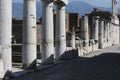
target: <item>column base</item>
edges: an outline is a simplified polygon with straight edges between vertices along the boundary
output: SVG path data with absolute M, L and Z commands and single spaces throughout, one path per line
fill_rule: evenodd
M 27 64 L 29 63 L 23 63 L 23 69 L 36 69 L 37 68 L 36 64 L 37 65 L 36 61 L 32 61 L 34 62 L 30 64 L 31 63 Z
M 77 57 L 78 57 L 78 49 L 73 49 L 72 47 L 68 47 L 65 49 L 68 49 L 64 52 L 66 53 L 63 53 L 62 56 L 61 54 L 57 60 L 56 58 L 56 61 L 63 60 L 68 60 L 73 59 Z
M 45 59 L 43 59 L 41 64 L 46 65 L 54 64 L 54 58 L 53 57 L 55 56 L 51 55 L 49 58 Z

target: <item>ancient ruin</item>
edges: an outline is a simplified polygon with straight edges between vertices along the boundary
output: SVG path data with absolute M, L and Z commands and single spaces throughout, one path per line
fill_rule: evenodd
M 22 65 L 23 70 L 29 70 L 33 69 L 36 70 L 38 66 L 38 55 L 40 56 L 39 61 L 40 65 L 50 65 L 55 63 L 59 63 L 60 62 L 58 61 L 75 58 L 74 57 L 86 55 L 94 51 L 95 51 L 108 47 L 119 44 L 120 42 L 120 15 L 118 16 L 117 0 L 112 0 L 112 13 L 111 13 L 107 11 L 103 11 L 98 9 L 94 9 L 91 13 L 87 14 L 87 13 L 83 16 L 81 16 L 77 13 L 66 13 L 65 10 L 67 3 L 68 5 L 68 0 L 41 0 L 42 4 L 42 15 L 41 22 L 37 21 L 36 18 L 36 0 L 24 0 L 24 17 L 22 22 L 22 20 L 18 20 L 12 21 L 12 0 L 1 0 L 0 3 L 0 55 L 0 78 L 8 77 L 12 76 L 13 72 L 12 67 L 12 55 L 13 57 L 12 51 L 13 47 L 17 45 L 17 43 L 21 43 L 20 45 L 22 48 L 21 52 L 22 52 L 20 61 Z M 13 23 L 13 26 L 19 25 L 18 31 L 14 32 L 14 31 L 18 29 L 16 28 L 14 26 L 12 30 L 12 25 Z M 53 10 L 53 5 L 56 7 L 55 12 L 55 14 Z M 15 38 L 15 35 L 21 35 L 20 37 L 16 36 Z M 13 37 L 12 35 L 12 31 L 13 29 Z M 13 39 L 14 37 L 13 42 L 12 41 L 12 37 Z

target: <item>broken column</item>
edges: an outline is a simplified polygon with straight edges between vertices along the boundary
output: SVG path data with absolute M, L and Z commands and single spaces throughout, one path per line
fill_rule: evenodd
M 93 29 L 92 33 L 92 37 L 94 40 L 96 50 L 95 48 L 96 51 L 98 49 L 98 45 L 99 35 L 99 18 L 101 17 L 97 16 L 94 16 L 93 19 L 93 27 L 92 31 Z
M 4 68 L 5 72 L 6 75 L 4 76 L 11 76 L 12 68 L 12 55 L 11 48 L 12 34 L 12 0 L 0 0 L 0 46 L 2 46 L 2 51 L 0 55 L 0 56 L 3 61 Z
M 65 18 L 65 6 L 67 5 L 68 1 L 69 0 L 57 0 L 54 2 L 56 6 L 56 21 L 55 36 L 55 57 L 57 60 L 61 58 L 60 57 L 66 52 L 66 33 Z
M 53 35 L 54 37 L 53 32 L 54 34 L 53 27 L 53 1 L 55 0 L 41 0 L 42 2 L 42 20 L 41 35 L 41 39 L 40 44 L 41 42 L 40 46 L 41 50 L 41 57 L 42 63 L 46 64 L 50 64 L 53 63 L 54 48 L 54 39 Z
M 103 19 L 101 19 L 99 25 L 100 25 L 99 30 L 99 47 L 101 50 L 104 46 L 104 23 Z
M 37 59 L 36 55 L 37 51 L 36 53 L 36 0 L 24 0 L 24 12 L 23 27 L 23 43 L 22 54 L 23 68 L 29 68 L 27 69 L 36 68 L 36 57 Z

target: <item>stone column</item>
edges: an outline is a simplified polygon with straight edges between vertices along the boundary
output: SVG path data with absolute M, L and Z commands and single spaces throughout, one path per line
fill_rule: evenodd
M 107 20 L 107 42 L 108 46 L 107 44 L 108 48 L 110 45 L 109 46 L 110 40 L 110 24 Z
M 115 28 L 114 23 L 111 23 L 111 35 L 112 45 L 115 45 Z
M 71 38 L 72 36 L 71 41 L 71 46 L 74 50 L 75 48 L 75 31 L 73 26 L 72 34 Z
M 114 28 L 115 32 L 114 30 L 114 36 L 115 44 L 119 44 L 119 25 L 115 24 L 114 25 L 115 30 Z
M 85 41 L 84 46 L 85 47 L 87 47 L 89 44 L 89 36 L 88 23 L 88 16 L 86 15 L 82 17 L 82 21 L 81 32 L 82 32 L 81 36 L 84 41 Z
M 99 48 L 102 49 L 104 44 L 103 41 L 104 43 L 104 21 L 102 20 L 100 20 L 100 24 L 98 25 L 100 25 L 99 30 Z
M 113 42 L 113 27 L 111 21 L 109 24 L 110 30 L 109 34 L 110 42 L 110 46 L 112 46 Z
M 55 1 L 56 9 L 56 22 L 55 37 L 55 57 L 56 59 L 60 59 L 60 58 L 66 51 L 66 33 L 65 18 L 65 7 L 68 1 L 66 0 L 57 0 Z
M 91 45 L 93 45 L 92 49 L 93 51 L 98 49 L 98 45 L 99 35 L 99 18 L 101 17 L 97 16 L 94 16 L 93 19 L 93 25 L 92 29 L 93 27 L 92 31 L 93 29 L 92 34 L 92 39 L 94 40 L 94 44 Z
M 99 19 L 100 17 L 99 16 L 95 16 L 94 18 L 93 16 L 93 32 L 92 30 L 93 34 L 92 32 L 93 38 L 94 40 L 98 41 L 99 37 L 98 38 L 99 34 L 98 31 L 99 33 Z
M 42 0 L 42 21 L 41 36 L 42 36 L 41 39 L 41 47 L 40 45 L 41 51 L 41 57 L 42 63 L 46 64 L 50 64 L 53 63 L 54 48 L 54 39 L 53 35 L 54 37 L 53 32 L 54 34 L 53 27 L 53 2 L 52 4 L 53 0 Z
M 105 41 L 107 38 L 107 30 L 108 32 L 107 27 L 107 21 L 105 21 L 104 28 L 104 35 Z
M 12 25 L 11 27 L 12 23 L 12 0 L 0 0 L 0 46 L 2 46 L 2 51 L 0 55 L 1 59 L 3 60 L 4 68 L 6 76 L 11 76 L 12 68 L 12 56 L 11 58 L 12 54 L 11 55 L 12 51 L 11 53 L 11 47 L 12 33 Z
M 107 47 L 107 30 L 108 32 L 107 27 L 107 21 L 105 19 L 104 24 L 104 47 Z
M 31 68 L 29 69 L 33 68 L 36 68 L 36 57 L 37 59 L 36 55 L 37 51 L 36 53 L 36 0 L 24 0 L 24 12 L 23 27 L 23 46 L 22 51 L 23 55 L 22 53 L 23 64 L 23 68 L 29 68 L 27 69 Z

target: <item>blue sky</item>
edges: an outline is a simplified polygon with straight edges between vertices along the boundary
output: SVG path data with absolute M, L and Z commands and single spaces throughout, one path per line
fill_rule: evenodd
M 76 1 L 81 1 L 86 2 L 93 5 L 97 6 L 106 7 L 111 7 L 111 1 L 113 0 L 69 0 L 69 2 Z M 23 2 L 23 0 L 13 0 L 13 2 Z M 120 4 L 120 0 L 116 0 L 118 1 L 118 4 Z M 118 5 L 119 7 L 120 9 L 120 5 Z M 39 1 L 41 0 L 36 0 Z

